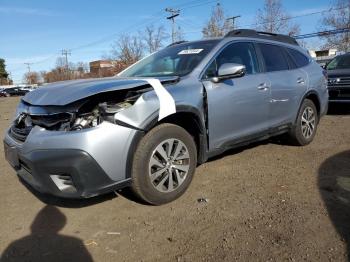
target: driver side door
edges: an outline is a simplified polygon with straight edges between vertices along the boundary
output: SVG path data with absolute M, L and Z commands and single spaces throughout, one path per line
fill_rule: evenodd
M 260 67 L 253 43 L 247 42 L 238 42 L 230 44 L 223 49 L 212 62 L 205 73 L 203 81 L 207 93 L 208 109 L 209 143 L 209 149 L 212 150 L 218 149 L 239 141 L 246 139 L 253 135 L 268 129 L 269 99 L 270 101 L 270 84 L 269 80 L 265 75 L 260 73 Z M 210 79 L 217 75 L 218 68 L 226 63 L 232 63 L 241 64 L 246 67 L 246 74 L 242 77 L 227 79 L 215 83 Z

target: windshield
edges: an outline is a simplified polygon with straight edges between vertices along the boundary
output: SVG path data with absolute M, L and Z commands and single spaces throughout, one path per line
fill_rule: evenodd
M 128 68 L 117 76 L 126 77 L 144 77 L 167 76 L 183 76 L 191 72 L 213 48 L 217 44 L 219 40 L 208 40 L 198 42 L 178 44 L 173 46 L 168 47 L 145 58 Z
M 350 69 L 350 55 L 343 55 L 341 56 L 335 57 L 327 66 L 327 70 L 345 69 Z

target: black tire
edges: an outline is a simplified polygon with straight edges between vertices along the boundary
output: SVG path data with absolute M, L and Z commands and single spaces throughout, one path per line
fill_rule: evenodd
M 142 200 L 153 205 L 161 205 L 173 201 L 183 194 L 191 183 L 197 163 L 197 155 L 196 146 L 193 138 L 186 130 L 179 126 L 172 124 L 165 123 L 155 127 L 144 136 L 139 143 L 134 156 L 132 170 L 132 191 Z M 178 172 L 183 175 L 187 173 L 185 172 L 173 169 L 173 165 L 161 175 L 159 179 L 155 179 L 153 184 L 151 180 L 151 171 L 153 167 L 151 164 L 151 157 L 162 160 L 165 158 L 157 158 L 157 149 L 160 145 L 164 149 L 164 145 L 168 145 L 167 149 L 170 148 L 169 144 L 162 144 L 169 139 L 177 141 L 171 146 L 170 155 L 175 155 L 176 148 L 180 145 L 179 141 L 182 142 L 185 147 L 181 146 L 182 150 L 181 151 L 182 157 L 186 151 L 187 152 L 185 160 L 177 160 L 174 158 L 171 163 L 175 163 L 174 166 L 179 164 L 188 163 L 186 166 L 188 168 L 187 175 L 185 175 L 183 180 L 179 180 Z M 164 178 L 166 181 L 159 186 L 165 187 L 167 183 L 169 188 L 177 188 L 170 192 L 162 192 L 157 189 L 155 183 Z M 167 166 L 165 163 L 171 164 L 163 161 L 163 170 Z M 173 182 L 169 185 L 169 177 L 170 175 Z M 156 168 L 155 174 L 158 170 Z
M 296 121 L 294 125 L 289 133 L 290 142 L 294 145 L 299 146 L 303 146 L 307 145 L 312 142 L 315 136 L 317 130 L 318 120 L 318 115 L 317 110 L 315 105 L 311 100 L 307 99 L 305 99 L 300 107 Z M 306 137 L 303 133 L 303 126 L 302 122 L 306 123 L 303 121 L 303 115 L 305 111 L 307 108 L 311 109 L 314 115 L 314 128 L 311 135 Z

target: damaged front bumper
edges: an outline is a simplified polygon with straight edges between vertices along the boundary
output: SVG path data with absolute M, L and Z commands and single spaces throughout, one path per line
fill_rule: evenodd
M 143 135 L 142 131 L 114 124 L 108 122 L 104 122 L 97 126 L 86 129 L 69 132 L 47 130 L 38 126 L 33 127 L 24 142 L 18 140 L 13 137 L 10 130 L 6 133 L 4 140 L 6 158 L 15 170 L 20 178 L 40 192 L 47 193 L 58 196 L 72 198 L 89 197 L 118 189 L 125 186 L 130 182 L 130 178 L 132 155 L 136 147 L 138 141 Z

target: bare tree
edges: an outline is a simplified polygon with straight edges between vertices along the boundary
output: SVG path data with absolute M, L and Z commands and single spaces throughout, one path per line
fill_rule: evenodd
M 47 83 L 50 82 L 46 80 L 48 80 L 47 76 L 48 72 L 44 70 L 40 71 L 40 76 L 43 82 L 43 83 Z
M 332 7 L 328 13 L 323 17 L 322 22 L 321 30 L 332 30 L 337 29 L 350 28 L 350 0 L 334 0 L 330 3 Z M 345 33 L 330 35 L 325 35 L 326 41 L 325 48 L 336 48 L 341 51 L 350 51 L 350 33 Z
M 76 67 L 76 71 L 77 71 L 82 74 L 84 74 L 88 72 L 89 70 L 89 65 L 87 63 L 81 62 L 77 62 L 75 66 Z
M 121 63 L 126 67 L 136 62 L 142 58 L 144 49 L 144 45 L 140 37 L 137 36 L 123 35 L 119 37 L 119 38 L 112 46 L 111 54 L 114 59 L 119 61 Z
M 217 4 L 215 8 L 212 10 L 211 17 L 202 30 L 203 37 L 206 38 L 215 37 L 219 37 L 223 36 L 228 32 L 233 29 L 230 22 L 226 19 L 224 11 L 220 4 Z
M 151 26 L 147 26 L 145 29 L 145 33 L 141 35 L 145 43 L 146 48 L 147 48 L 149 53 L 152 53 L 157 51 L 163 46 L 163 42 L 166 38 L 167 36 L 165 32 L 165 30 L 163 26 L 158 26 L 160 27 L 156 28 L 152 25 Z
M 40 82 L 41 78 L 40 79 L 40 74 L 34 71 L 33 71 L 26 73 L 24 76 L 24 82 L 28 84 L 38 84 Z
M 256 17 L 256 30 L 274 33 L 278 33 L 292 35 L 297 35 L 300 31 L 300 26 L 296 24 L 292 24 L 290 21 L 290 16 L 286 12 L 283 7 L 281 0 L 265 0 L 264 5 L 262 9 L 258 9 Z
M 83 62 L 72 63 L 69 63 L 69 69 L 68 73 L 65 66 L 65 62 L 64 58 L 60 57 L 56 59 L 56 66 L 50 71 L 41 71 L 40 74 L 42 81 L 46 83 L 61 81 L 72 79 L 81 79 L 91 77 L 88 72 L 88 68 L 89 68 L 87 64 Z
M 64 69 L 66 66 L 64 57 L 58 57 L 56 60 L 56 68 L 60 68 Z

